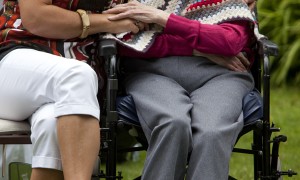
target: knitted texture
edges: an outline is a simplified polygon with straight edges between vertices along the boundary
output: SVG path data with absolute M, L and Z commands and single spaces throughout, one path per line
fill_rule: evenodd
M 170 13 L 185 17 L 192 20 L 196 20 L 204 24 L 219 24 L 225 22 L 240 20 L 247 20 L 256 24 L 255 18 L 248 7 L 246 3 L 241 0 L 138 0 L 142 3 L 147 5 L 152 6 Z M 154 40 L 156 35 L 162 32 L 163 28 L 157 25 L 151 25 L 149 30 L 140 32 L 136 34 L 129 33 L 122 37 L 117 36 L 112 34 L 106 34 L 102 37 L 105 39 L 114 39 L 120 43 L 124 45 L 137 51 L 145 52 L 150 47 Z

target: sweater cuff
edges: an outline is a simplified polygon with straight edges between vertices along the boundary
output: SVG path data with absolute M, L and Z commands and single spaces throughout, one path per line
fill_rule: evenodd
M 188 19 L 184 17 L 176 15 L 172 13 L 169 17 L 165 28 L 164 31 L 164 33 L 178 35 L 182 37 L 187 37 L 191 35 L 192 34 L 199 32 L 200 24 L 198 21 Z

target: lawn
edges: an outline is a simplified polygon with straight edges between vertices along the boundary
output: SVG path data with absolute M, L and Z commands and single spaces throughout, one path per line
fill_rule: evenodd
M 300 173 L 300 142 L 299 138 L 300 130 L 300 88 L 292 87 L 294 88 L 288 87 L 290 88 L 272 88 L 271 93 L 271 121 L 277 126 L 275 127 L 280 127 L 281 131 L 273 134 L 275 135 L 285 134 L 288 138 L 288 141 L 280 144 L 280 158 L 282 166 L 282 170 L 286 170 L 291 169 Z M 253 179 L 253 163 L 252 156 L 243 154 L 233 153 L 230 165 L 230 175 L 238 179 L 247 180 Z M 118 164 L 118 170 L 122 171 L 122 174 L 125 180 L 131 180 L 140 175 L 142 170 L 144 158 L 145 158 L 145 152 L 140 152 L 138 156 L 135 156 L 134 161 L 132 160 L 126 161 L 128 162 Z M 245 147 L 247 148 L 251 146 L 251 132 L 241 138 L 236 146 L 239 147 Z M 289 178 L 284 179 L 300 179 L 299 175 Z
M 282 166 L 282 170 L 292 169 L 295 171 L 300 172 L 300 143 L 299 139 L 300 127 L 300 88 L 281 88 L 277 89 L 275 88 L 271 90 L 271 111 L 270 109 L 271 116 L 271 120 L 275 125 L 276 127 L 280 127 L 281 131 L 273 134 L 273 136 L 282 134 L 287 136 L 288 138 L 287 142 L 280 144 L 280 158 Z M 253 162 L 251 156 L 248 157 L 244 155 L 234 153 L 232 157 L 231 163 L 230 174 L 239 179 L 243 179 L 247 180 L 253 179 L 253 174 L 249 173 L 253 171 L 253 167 L 251 166 Z M 249 143 L 252 137 L 249 134 L 244 137 L 238 142 L 237 146 L 242 147 L 248 147 L 252 146 Z M 288 179 L 300 179 L 299 175 Z

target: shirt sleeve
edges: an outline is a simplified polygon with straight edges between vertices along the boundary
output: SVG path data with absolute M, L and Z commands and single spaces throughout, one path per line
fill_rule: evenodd
M 166 28 L 164 29 L 164 33 L 169 34 L 180 35 L 184 39 L 185 39 L 190 46 L 191 47 L 196 50 L 205 53 L 232 56 L 238 54 L 247 45 L 249 38 L 250 34 L 249 27 L 250 23 L 247 21 L 236 21 L 224 23 L 217 25 L 203 24 L 197 21 L 188 19 L 177 15 L 171 14 L 167 22 Z
M 119 49 L 119 54 L 122 56 L 132 57 L 141 58 L 158 58 L 170 56 L 191 56 L 193 52 L 193 48 L 188 44 L 186 40 L 185 40 L 181 37 L 177 35 L 167 34 L 161 34 L 156 37 L 154 42 L 149 49 L 145 52 L 141 52 L 135 51 L 136 50 L 124 46 L 120 46 Z
M 122 56 L 134 57 L 143 58 L 157 58 L 169 56 L 191 56 L 194 50 L 204 53 L 214 54 L 228 56 L 232 56 L 237 54 L 242 51 L 245 46 L 247 45 L 249 36 L 249 31 L 247 26 L 249 25 L 248 21 L 238 21 L 227 23 L 223 23 L 219 25 L 215 25 L 203 24 L 198 21 L 188 19 L 177 15 L 171 14 L 169 18 L 163 33 L 157 36 L 153 44 L 146 52 L 142 53 L 126 47 L 120 46 L 119 50 L 119 54 Z

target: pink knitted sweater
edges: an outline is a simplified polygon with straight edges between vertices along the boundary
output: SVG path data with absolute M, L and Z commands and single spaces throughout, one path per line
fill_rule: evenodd
M 169 56 L 191 56 L 194 49 L 200 52 L 206 53 L 223 55 L 228 56 L 232 56 L 237 54 L 248 47 L 249 41 L 251 34 L 248 26 L 250 22 L 241 20 L 239 21 L 223 23 L 219 25 L 212 25 L 199 23 L 198 21 L 191 20 L 172 14 L 168 20 L 166 27 L 163 32 L 156 37 L 154 42 L 146 52 L 140 52 L 126 46 L 120 46 L 119 53 L 123 56 L 145 58 L 157 58 Z

